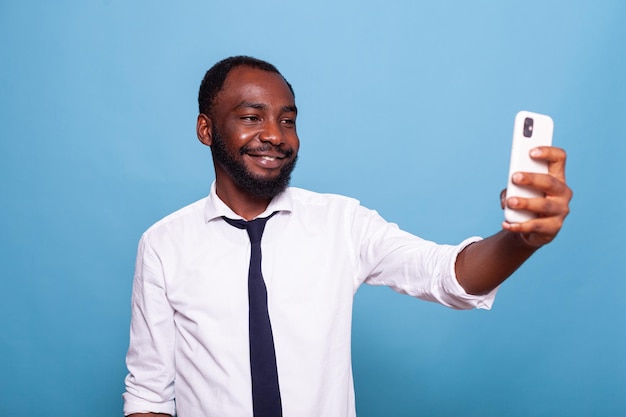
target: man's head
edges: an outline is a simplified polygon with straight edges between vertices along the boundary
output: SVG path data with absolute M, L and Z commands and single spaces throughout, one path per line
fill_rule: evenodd
M 268 62 L 247 56 L 233 56 L 222 60 L 217 63 L 207 71 L 201 83 L 198 97 L 199 113 L 211 116 L 216 97 L 223 87 L 226 79 L 231 70 L 242 66 L 274 73 L 282 76 L 276 67 Z M 283 79 L 289 88 L 292 94 L 295 98 L 295 95 L 292 87 L 283 76 Z
M 295 124 L 297 111 L 292 88 L 272 64 L 249 57 L 232 57 L 219 62 L 207 72 L 201 84 L 198 101 L 200 110 L 197 128 L 198 137 L 201 142 L 211 147 L 216 174 L 216 185 L 221 198 L 228 194 L 267 200 L 272 198 L 284 190 L 289 183 L 290 175 L 295 165 L 299 143 Z

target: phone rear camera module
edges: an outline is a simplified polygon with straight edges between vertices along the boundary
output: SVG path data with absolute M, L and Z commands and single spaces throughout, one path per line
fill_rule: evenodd
M 535 121 L 531 118 L 525 118 L 524 125 L 523 135 L 528 138 L 532 137 L 534 122 Z

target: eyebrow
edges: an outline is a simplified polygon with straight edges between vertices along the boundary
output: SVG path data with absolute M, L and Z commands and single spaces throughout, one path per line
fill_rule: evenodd
M 268 106 L 263 103 L 252 102 L 248 101 L 241 101 L 234 109 L 241 109 L 250 108 L 260 110 L 267 110 Z M 286 105 L 281 108 L 282 112 L 293 112 L 297 114 L 297 107 L 294 105 Z
M 294 105 L 287 105 L 289 106 L 285 106 L 282 108 L 283 112 L 293 112 L 297 114 L 298 112 L 297 107 Z

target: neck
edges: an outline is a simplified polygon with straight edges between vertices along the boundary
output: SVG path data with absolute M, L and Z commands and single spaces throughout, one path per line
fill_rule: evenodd
M 216 178 L 216 192 L 219 198 L 234 212 L 246 220 L 251 220 L 255 218 L 266 210 L 271 200 L 272 199 L 259 198 L 244 192 L 231 182 L 227 182 L 225 183 Z

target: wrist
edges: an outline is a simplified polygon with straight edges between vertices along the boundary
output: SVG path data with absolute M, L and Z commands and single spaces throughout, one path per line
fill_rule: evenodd
M 514 233 L 512 232 L 517 241 L 519 246 L 526 248 L 534 252 L 543 246 L 543 243 L 539 243 L 533 242 L 532 235 L 531 233 Z

